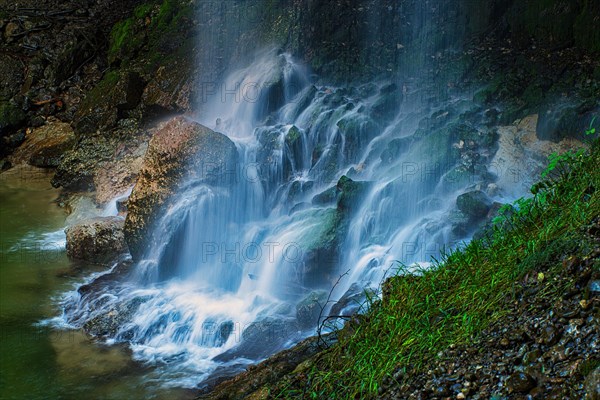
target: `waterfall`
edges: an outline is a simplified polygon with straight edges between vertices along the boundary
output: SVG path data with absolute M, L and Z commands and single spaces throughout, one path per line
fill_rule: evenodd
M 348 271 L 332 293 L 332 299 L 349 298 L 367 288 L 376 288 L 388 270 L 400 262 L 409 265 L 420 262 L 425 265 L 449 243 L 461 237 L 452 234 L 451 214 L 456 195 L 477 183 L 479 176 L 469 175 L 466 180 L 449 179 L 449 173 L 456 168 L 456 150 L 447 136 L 430 134 L 417 121 L 444 113 L 416 106 L 401 84 L 372 83 L 350 88 L 313 85 L 306 69 L 287 54 L 272 50 L 260 52 L 251 63 L 229 72 L 223 82 L 202 87 L 198 122 L 229 136 L 236 145 L 241 160 L 234 173 L 239 179 L 224 189 L 188 181 L 156 226 L 165 244 L 151 249 L 135 267 L 129 279 L 100 286 L 101 290 L 71 292 L 64 301 L 64 320 L 76 327 L 97 323 L 113 311 L 121 315 L 108 335 L 110 342 L 129 342 L 135 359 L 156 365 L 166 383 L 193 387 L 220 368 L 229 367 L 235 370 L 255 362 L 314 333 L 317 320 L 302 321 L 297 308 L 310 293 L 318 297 L 332 290 L 339 276 Z M 358 307 L 356 303 L 340 302 L 339 308 L 348 313 Z M 323 303 L 325 316 L 332 304 Z

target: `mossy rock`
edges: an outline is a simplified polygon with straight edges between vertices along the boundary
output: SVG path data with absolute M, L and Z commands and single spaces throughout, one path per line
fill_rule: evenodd
M 87 135 L 78 141 L 74 148 L 64 153 L 59 164 L 51 183 L 55 187 L 62 187 L 69 191 L 90 191 L 94 190 L 94 177 L 96 169 L 101 162 L 114 159 L 114 152 L 118 145 L 116 138 L 110 138 L 105 135 Z
M 351 162 L 357 162 L 363 149 L 372 139 L 380 134 L 381 130 L 380 126 L 369 117 L 363 114 L 351 114 L 353 115 L 340 119 L 337 123 L 338 129 L 345 139 L 344 142 L 344 155 L 346 159 Z
M 477 190 L 461 194 L 457 197 L 456 204 L 458 209 L 463 213 L 475 219 L 479 219 L 484 217 L 489 213 L 492 202 L 491 201 L 484 192 Z
M 26 116 L 21 108 L 13 104 L 8 101 L 2 101 L 0 104 L 0 136 L 4 136 L 13 129 L 21 126 L 25 121 Z

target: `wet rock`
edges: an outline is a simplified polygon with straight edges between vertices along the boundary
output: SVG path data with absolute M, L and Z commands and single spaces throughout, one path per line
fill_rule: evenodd
M 365 302 L 367 296 L 375 296 L 375 293 L 369 289 L 362 289 L 359 284 L 354 283 L 332 307 L 330 313 L 331 316 L 347 316 L 358 310 Z M 345 310 L 349 310 L 349 312 L 343 311 Z
M 65 230 L 67 243 L 66 245 L 67 255 L 72 259 L 84 261 L 97 264 L 105 264 L 109 263 L 115 259 L 121 254 L 127 251 L 123 231 L 124 220 L 120 217 L 100 217 L 81 222 L 69 227 Z
M 298 337 L 298 327 L 293 321 L 273 317 L 269 317 L 258 321 L 254 322 L 242 328 L 241 337 L 241 343 L 237 346 L 226 352 L 221 354 L 214 358 L 215 361 L 226 362 L 241 357 L 246 357 L 250 359 L 255 359 L 271 353 L 273 348 L 280 347 L 285 343 Z M 241 333 L 234 331 L 240 327 L 234 327 L 233 334 L 238 335 Z
M 69 124 L 56 121 L 54 121 L 38 128 L 27 130 L 25 141 L 11 156 L 11 160 L 13 164 L 27 163 L 34 166 L 47 168 L 50 167 L 57 167 L 64 153 L 72 148 L 75 143 L 75 136 L 72 129 Z
M 398 113 L 402 100 L 402 96 L 396 84 L 390 84 L 380 88 L 380 97 L 377 98 L 371 107 L 371 114 L 376 122 L 388 122 Z
M 327 280 L 333 279 L 333 275 L 335 268 L 339 263 L 341 244 L 348 228 L 348 220 L 343 214 L 334 208 L 328 208 L 324 209 L 309 209 L 304 211 L 300 211 L 294 214 L 295 218 L 304 220 L 309 219 L 313 221 L 311 229 L 305 231 L 298 241 L 298 245 L 301 250 L 301 259 L 297 260 L 297 265 L 302 275 L 304 285 L 317 287 Z
M 138 297 L 118 304 L 108 311 L 94 317 L 86 322 L 83 327 L 84 331 L 90 335 L 98 337 L 115 337 L 121 327 L 126 323 L 131 321 L 136 311 L 139 309 L 140 305 L 149 300 L 149 297 Z
M 596 130 L 600 130 L 600 121 L 594 118 L 600 109 L 600 104 L 593 104 L 592 102 L 591 106 L 570 106 L 561 104 L 548 108 L 540 112 L 536 131 L 538 139 L 558 142 L 565 138 L 575 138 L 581 140 L 585 139 L 585 132 L 591 126 L 596 128 Z
M 484 192 L 477 190 L 458 195 L 456 202 L 457 208 L 463 213 L 473 218 L 479 219 L 485 217 L 489 211 L 491 206 L 491 201 Z
M 98 164 L 93 177 L 93 183 L 95 191 L 96 202 L 101 205 L 105 204 L 116 197 L 123 194 L 134 185 L 143 164 L 143 155 L 147 146 L 140 146 L 138 151 L 119 160 L 102 162 Z
M 355 210 L 364 196 L 367 192 L 370 186 L 370 182 L 360 181 L 355 181 L 344 175 L 338 181 L 336 185 L 314 196 L 311 203 L 318 205 L 324 205 L 336 203 L 339 211 L 347 212 Z
M 285 135 L 284 143 L 286 156 L 289 158 L 289 163 L 286 163 L 286 170 L 284 170 L 284 177 L 289 177 L 292 172 L 299 170 L 303 167 L 302 163 L 304 146 L 303 145 L 303 134 L 297 126 L 293 125 Z
M 403 153 L 408 150 L 409 147 L 412 140 L 411 138 L 397 138 L 390 141 L 380 156 L 382 163 L 386 164 L 390 164 L 395 161 L 397 161 L 399 156 Z
M 157 131 L 150 141 L 139 176 L 128 202 L 128 211 L 124 231 L 129 248 L 134 259 L 139 259 L 147 248 L 164 239 L 153 236 L 153 228 L 161 212 L 169 203 L 176 192 L 186 179 L 191 179 L 211 185 L 228 187 L 232 182 L 232 173 L 237 166 L 237 150 L 232 141 L 223 135 L 182 117 L 177 117 L 170 120 Z
M 319 205 L 323 205 L 332 204 L 336 202 L 338 198 L 339 194 L 338 188 L 334 186 L 312 197 L 312 204 Z
M 532 389 L 536 386 L 536 381 L 529 375 L 525 373 L 521 372 L 516 372 L 509 377 L 506 382 L 506 386 L 509 393 L 526 393 Z
M 344 144 L 343 153 L 347 161 L 352 162 L 357 162 L 362 154 L 365 146 L 375 137 L 380 134 L 381 128 L 376 122 L 366 115 L 358 113 L 360 114 L 353 114 L 347 117 L 340 119 L 336 124 L 340 133 L 341 133 L 344 138 Z
M 318 324 L 320 316 L 327 299 L 327 292 L 323 291 L 313 291 L 296 305 L 296 318 L 300 327 L 304 329 L 314 328 Z

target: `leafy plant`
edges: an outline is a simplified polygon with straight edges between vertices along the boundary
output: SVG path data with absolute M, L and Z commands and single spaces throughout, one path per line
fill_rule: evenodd
M 590 123 L 590 125 L 588 129 L 586 130 L 585 134 L 589 136 L 590 135 L 592 135 L 596 133 L 596 128 L 593 127 L 593 125 L 596 119 L 596 117 L 593 117 Z

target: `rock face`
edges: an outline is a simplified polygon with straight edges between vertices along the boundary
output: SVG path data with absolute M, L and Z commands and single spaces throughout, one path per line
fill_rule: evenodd
M 12 164 L 16 165 L 22 163 L 27 163 L 34 166 L 47 168 L 50 167 L 58 167 L 63 153 L 70 149 L 75 143 L 75 136 L 69 124 L 56 121 L 34 129 L 28 130 L 26 134 L 24 143 L 16 150 L 11 158 Z
M 557 143 L 547 140 L 541 140 L 537 137 L 538 115 L 532 114 L 507 126 L 498 127 L 498 149 L 490 163 L 491 172 L 497 177 L 495 183 L 501 196 L 515 197 L 524 191 L 528 191 L 532 184 L 536 182 L 541 172 L 546 167 L 548 156 L 554 152 L 560 153 L 583 146 L 580 141 L 570 138 L 566 138 Z
M 78 111 L 74 117 L 75 128 L 78 135 L 88 134 L 92 134 L 99 130 L 105 130 L 114 126 L 119 119 L 127 117 L 129 112 L 137 107 L 140 103 L 145 84 L 143 80 L 137 73 L 128 72 L 110 74 L 88 94 Z
M 70 227 L 65 230 L 67 242 L 66 246 L 67 254 L 71 259 L 79 260 L 99 264 L 104 264 L 109 263 L 122 253 L 126 252 L 127 248 L 123 233 L 124 220 L 120 217 L 98 217 L 78 223 Z
M 162 210 L 167 206 L 179 187 L 188 179 L 212 185 L 224 186 L 232 182 L 232 172 L 236 165 L 238 156 L 236 148 L 232 141 L 224 135 L 215 132 L 201 125 L 181 117 L 175 117 L 155 133 L 151 140 L 137 181 L 128 201 L 128 213 L 125 224 L 125 235 L 129 248 L 134 259 L 139 259 L 150 244 L 163 238 L 153 238 L 152 230 Z

